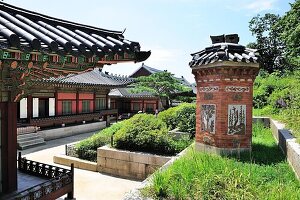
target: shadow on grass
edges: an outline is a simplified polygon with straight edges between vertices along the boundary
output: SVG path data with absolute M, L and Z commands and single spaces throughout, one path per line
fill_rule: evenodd
M 244 152 L 240 153 L 240 156 L 236 154 L 237 155 L 232 155 L 228 157 L 238 160 L 237 161 L 248 163 L 253 163 L 261 165 L 271 165 L 276 164 L 282 162 L 286 160 L 286 158 L 280 148 L 276 145 L 266 145 L 259 143 L 255 143 L 253 144 L 252 145 L 252 152 Z

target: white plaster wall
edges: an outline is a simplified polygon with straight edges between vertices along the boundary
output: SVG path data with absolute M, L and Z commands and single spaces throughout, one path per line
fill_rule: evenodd
M 33 98 L 33 117 L 38 117 L 39 109 L 39 99 L 37 98 Z
M 27 98 L 24 98 L 20 100 L 20 118 L 27 118 Z
M 55 98 L 49 98 L 49 116 L 55 116 Z
M 111 100 L 112 99 L 108 98 L 108 108 L 109 110 L 111 106 L 110 103 L 111 105 Z

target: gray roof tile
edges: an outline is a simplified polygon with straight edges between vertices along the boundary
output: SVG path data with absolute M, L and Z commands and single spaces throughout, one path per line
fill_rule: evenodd
M 198 66 L 203 66 L 217 62 L 224 61 L 242 62 L 247 63 L 258 63 L 259 59 L 259 55 L 255 49 L 246 48 L 245 46 L 237 44 L 238 40 L 239 40 L 237 35 L 235 34 L 231 34 L 233 35 L 211 36 L 213 43 L 213 45 L 202 50 L 196 53 L 190 54 L 193 56 L 192 60 L 189 64 L 191 68 Z M 221 41 L 221 43 L 217 43 L 215 42 Z M 233 42 L 235 43 L 230 43 Z
M 13 6 L 9 4 L 1 2 L 0 5 L 0 48 L 4 49 L 17 48 L 23 51 L 38 51 L 44 53 L 52 53 L 60 55 L 64 55 L 83 56 L 88 57 L 97 56 L 101 58 L 108 54 L 113 55 L 115 54 L 124 55 L 124 53 L 135 53 L 135 61 L 139 62 L 145 60 L 150 56 L 150 52 L 140 52 L 140 44 L 137 42 L 130 41 L 124 38 L 123 33 L 124 32 L 108 30 L 55 18 Z
M 54 78 L 54 77 L 47 79 L 41 79 L 34 81 L 38 84 L 41 83 L 54 84 L 56 83 L 69 85 L 88 86 L 102 86 L 119 87 L 123 87 L 133 82 L 134 80 L 135 79 L 124 77 L 118 76 L 114 76 L 103 73 L 99 68 L 95 68 L 94 70 L 87 72 L 86 72 L 79 74 L 72 74 L 66 75 L 68 76 Z

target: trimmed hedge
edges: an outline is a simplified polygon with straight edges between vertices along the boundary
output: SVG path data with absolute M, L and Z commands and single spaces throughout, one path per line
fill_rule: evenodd
M 184 103 L 179 106 L 179 108 L 176 113 L 176 117 L 179 130 L 179 131 L 186 132 L 190 133 L 194 135 L 195 134 L 196 120 L 196 104 L 194 104 Z
M 172 130 L 179 127 L 179 131 L 186 132 L 193 134 L 195 133 L 196 119 L 196 105 L 193 103 L 183 103 L 179 105 L 180 106 L 170 108 L 166 110 L 159 113 L 157 117 L 166 123 L 169 130 Z
M 161 119 L 157 118 L 153 115 L 149 114 L 138 114 L 125 121 L 124 120 L 124 125 L 115 133 L 114 138 L 114 147 L 120 149 L 139 151 L 158 154 L 163 155 L 173 155 L 181 151 L 185 148 L 190 144 L 189 138 L 184 138 L 178 141 L 174 140 L 168 133 L 168 130 L 166 125 Z
M 78 153 L 79 158 L 95 162 L 97 159 L 97 148 L 98 148 L 105 145 L 110 143 L 111 139 L 111 137 L 116 131 L 120 129 L 123 123 L 124 122 L 119 122 L 115 124 L 114 124 L 109 127 L 102 130 L 99 133 L 95 134 L 88 138 L 83 140 L 77 144 L 76 144 L 75 148 L 77 155 Z

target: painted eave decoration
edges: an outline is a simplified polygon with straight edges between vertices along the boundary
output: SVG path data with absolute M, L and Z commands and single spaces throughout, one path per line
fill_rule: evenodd
M 212 44 L 211 46 L 204 49 L 198 52 L 191 54 L 193 60 L 188 64 L 192 68 L 201 67 L 205 67 L 211 64 L 215 65 L 219 62 L 226 61 L 226 62 L 247 63 L 258 64 L 259 60 L 259 55 L 256 49 L 251 49 L 239 44 L 239 38 L 237 34 L 231 34 L 229 35 L 211 36 Z
M 11 68 L 25 73 L 34 79 L 43 78 L 45 73 L 51 76 L 67 75 L 66 74 L 92 70 L 95 67 L 101 67 L 105 64 L 115 64 L 121 62 L 140 62 L 146 60 L 150 55 L 151 51 L 140 51 L 140 43 L 125 39 L 122 31 L 112 31 L 55 18 L 20 8 L 1 2 L 0 7 L 0 65 L 2 68 L 5 63 L 9 64 Z

